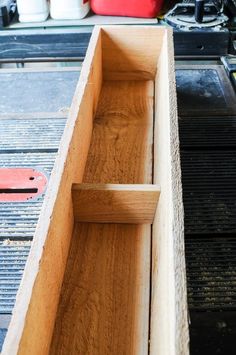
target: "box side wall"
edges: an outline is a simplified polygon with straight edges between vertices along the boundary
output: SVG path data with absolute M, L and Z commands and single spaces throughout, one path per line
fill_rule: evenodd
M 142 26 L 124 26 L 114 27 L 102 27 L 102 40 L 103 62 L 103 71 L 105 80 L 154 80 L 156 73 L 158 59 L 160 52 L 164 34 L 166 30 L 164 27 Z
M 93 119 L 102 83 L 102 70 L 101 41 L 100 30 L 96 29 L 93 34 L 83 66 L 80 78 L 73 100 L 67 123 L 60 145 L 58 154 L 49 183 L 32 246 L 18 294 L 9 329 L 3 346 L 2 355 L 27 354 L 41 355 L 48 354 L 56 316 L 60 293 L 74 222 L 71 193 L 72 182 L 81 182 L 89 148 L 93 125 Z
M 151 328 L 151 337 L 150 354 L 173 355 L 171 354 L 181 355 L 188 354 L 188 334 L 186 288 L 185 271 L 184 238 L 184 226 L 179 149 L 178 126 L 175 81 L 173 44 L 172 33 L 169 29 L 164 40 L 159 60 L 155 91 L 155 109 L 154 154 L 154 183 L 160 184 L 160 192 L 159 202 L 153 226 L 152 283 Z

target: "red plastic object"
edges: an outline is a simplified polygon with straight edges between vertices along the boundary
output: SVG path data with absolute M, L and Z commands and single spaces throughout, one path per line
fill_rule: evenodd
M 47 184 L 47 177 L 41 172 L 34 169 L 28 168 L 0 168 L 0 202 L 17 202 L 26 201 L 33 198 L 37 197 L 44 192 L 45 188 Z
M 125 16 L 135 17 L 152 18 L 156 17 L 161 9 L 164 0 L 91 0 L 91 7 L 93 11 L 97 14 L 102 15 Z

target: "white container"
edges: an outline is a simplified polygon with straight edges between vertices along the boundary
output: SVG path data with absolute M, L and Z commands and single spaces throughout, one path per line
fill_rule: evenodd
M 19 21 L 22 22 L 41 22 L 46 20 L 49 14 L 49 8 L 48 1 L 46 0 L 17 0 L 17 4 L 19 16 Z
M 85 17 L 89 11 L 90 9 L 89 1 L 87 0 L 51 0 L 50 3 L 50 14 L 53 19 L 81 19 Z

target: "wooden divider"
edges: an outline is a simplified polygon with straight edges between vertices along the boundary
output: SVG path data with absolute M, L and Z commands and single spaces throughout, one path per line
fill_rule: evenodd
M 159 196 L 160 192 L 160 188 L 158 185 L 138 184 L 73 184 L 72 190 L 72 194 L 74 210 L 74 217 L 76 222 L 113 223 L 146 224 L 145 223 L 151 224 L 153 221 Z

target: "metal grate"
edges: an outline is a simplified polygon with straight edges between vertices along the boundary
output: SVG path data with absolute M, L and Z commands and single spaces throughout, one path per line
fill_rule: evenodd
M 20 203 L 16 202 L 0 203 L 0 240 L 8 239 L 13 240 L 28 239 L 32 239 L 33 237 L 43 200 L 43 195 L 38 198 L 38 199 Z M 0 154 L 1 164 L 2 167 L 38 167 L 49 175 L 53 167 L 56 155 L 56 153 L 29 153 L 27 154 Z
M 185 230 L 186 234 L 209 234 L 236 233 L 236 152 L 233 150 L 223 150 L 219 151 L 209 150 L 195 150 L 193 151 L 181 151 L 181 157 L 183 192 L 183 196 L 185 212 Z
M 14 306 L 16 295 L 22 276 L 27 258 L 29 253 L 31 242 L 18 242 L 7 241 L 3 242 L 0 242 L 0 314 L 7 314 L 11 313 Z
M 1 121 L 0 138 L 0 163 L 1 167 L 34 167 L 42 170 L 49 175 L 53 167 L 56 155 L 57 148 L 63 132 L 65 124 L 65 119 L 52 119 L 10 120 L 6 119 Z M 43 195 L 40 198 L 29 202 L 18 203 L 0 203 L 0 240 L 8 239 L 13 240 L 28 239 L 32 239 L 34 234 L 35 229 L 43 200 Z M 17 151 L 19 153 L 13 153 Z
M 217 238 L 204 237 L 200 238 L 190 237 L 192 238 L 186 238 L 185 244 L 186 254 L 187 278 L 188 286 L 188 302 L 191 310 L 232 310 L 236 310 L 236 260 L 235 256 L 236 250 L 236 238 L 231 237 Z
M 58 69 L 32 70 L 5 70 L 0 73 L 1 84 L 0 95 L 0 167 L 14 167 L 35 168 L 42 171 L 49 177 L 53 167 L 61 137 L 66 123 L 66 118 L 80 73 L 78 68 L 56 68 Z M 15 203 L 0 203 L 0 351 L 8 327 L 16 296 L 32 241 L 40 212 L 44 195 L 37 199 Z
M 33 199 L 26 202 L 14 202 L 0 203 L 0 350 L 6 333 L 7 324 L 1 325 L 1 320 L 4 315 L 11 315 L 15 302 L 16 296 L 30 249 L 31 242 L 33 238 L 44 197 L 42 194 L 38 199 Z M 49 176 L 53 167 L 59 144 L 65 125 L 66 119 L 38 119 L 5 119 L 1 120 L 0 133 L 0 167 L 24 167 L 34 168 L 41 170 Z
M 229 149 L 236 148 L 236 117 L 221 117 L 207 118 L 201 117 L 199 118 L 179 118 L 179 125 L 181 144 L 181 149 L 200 149 L 198 150 L 207 149 Z
M 197 68 L 194 76 L 189 77 L 190 71 L 179 71 L 177 77 L 178 103 L 180 107 L 179 112 L 181 116 L 179 120 L 183 195 L 185 215 L 185 245 L 187 278 L 188 300 L 190 320 L 190 350 L 192 355 L 234 354 L 236 329 L 235 325 L 236 309 L 236 137 L 235 94 L 223 68 L 215 65 L 214 73 L 207 72 Z
M 236 230 L 236 117 L 203 117 L 199 118 L 181 118 L 179 122 L 181 149 L 181 156 L 183 195 L 185 214 L 185 240 L 189 309 L 197 311 L 219 311 L 236 310 L 236 240 L 235 236 Z
M 56 152 L 58 148 L 59 142 L 64 129 L 65 123 L 65 119 L 17 119 L 11 118 L 13 119 L 5 119 L 1 120 L 0 131 L 0 153 L 14 153 L 21 152 L 19 153 L 30 152 Z

